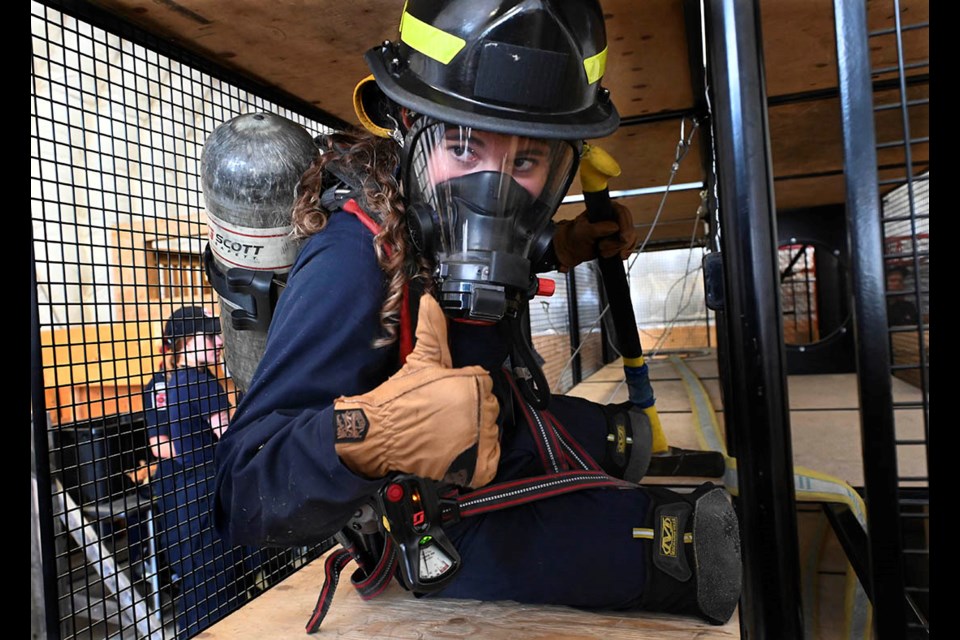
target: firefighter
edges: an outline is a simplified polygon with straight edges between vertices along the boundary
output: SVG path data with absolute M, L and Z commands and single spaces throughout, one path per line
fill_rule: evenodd
M 739 597 L 741 576 L 737 519 L 723 489 L 706 483 L 689 494 L 637 485 L 650 458 L 651 434 L 641 412 L 550 393 L 521 333 L 524 304 L 538 289 L 537 272 L 571 268 L 598 255 L 628 255 L 637 245 L 628 210 L 618 205 L 619 222 L 550 222 L 576 173 L 584 141 L 614 133 L 620 118 L 602 81 L 607 49 L 602 11 L 596 0 L 486 0 L 478 3 L 411 0 L 405 4 L 399 40 L 374 47 L 365 56 L 372 77 L 358 85 L 355 101 L 365 132 L 343 132 L 322 139 L 322 151 L 301 178 L 292 223 L 302 244 L 272 318 L 262 358 L 230 427 L 217 446 L 215 522 L 232 544 L 306 545 L 334 537 L 398 473 L 407 473 L 460 487 L 460 492 L 559 473 L 576 463 L 617 479 L 613 486 L 578 490 L 464 518 L 444 528 L 462 561 L 456 576 L 433 594 L 445 597 L 682 613 L 722 625 L 732 615 Z M 556 449 L 537 433 L 552 432 Z

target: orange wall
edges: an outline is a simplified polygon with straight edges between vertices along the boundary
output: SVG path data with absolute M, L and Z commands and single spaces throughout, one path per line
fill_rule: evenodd
M 46 408 L 53 424 L 64 424 L 118 414 L 142 411 L 141 391 L 159 364 L 159 337 L 161 330 L 159 322 L 121 322 L 63 329 L 41 329 L 41 346 Z M 220 380 L 226 380 L 226 375 L 221 366 L 217 373 Z M 227 379 L 226 388 L 232 394 L 234 385 Z

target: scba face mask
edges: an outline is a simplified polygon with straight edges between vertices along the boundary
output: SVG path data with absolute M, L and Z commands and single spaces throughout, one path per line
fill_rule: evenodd
M 516 313 L 519 303 L 535 294 L 537 282 L 531 268 L 547 249 L 554 229 L 551 220 L 576 171 L 580 142 L 542 139 L 485 131 L 423 118 L 409 132 L 404 149 L 404 186 L 408 204 L 407 218 L 411 237 L 419 252 L 434 261 L 441 304 L 449 315 L 471 319 L 494 321 Z

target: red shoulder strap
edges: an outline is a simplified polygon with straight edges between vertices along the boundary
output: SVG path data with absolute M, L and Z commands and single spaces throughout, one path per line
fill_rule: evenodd
M 367 213 L 363 211 L 355 200 L 351 198 L 344 202 L 342 206 L 343 210 L 356 216 L 365 227 L 375 236 L 380 233 L 381 228 L 379 224 L 370 217 Z M 390 252 L 388 247 L 388 256 Z
M 400 315 L 399 358 L 401 367 L 405 362 L 407 357 L 413 349 L 413 338 L 412 321 L 409 306 L 409 287 L 406 283 L 403 288 Z M 343 203 L 343 210 L 356 216 L 361 223 L 375 236 L 380 233 L 381 226 L 362 210 L 357 202 L 352 198 Z M 383 248 L 389 257 L 391 249 L 388 245 Z

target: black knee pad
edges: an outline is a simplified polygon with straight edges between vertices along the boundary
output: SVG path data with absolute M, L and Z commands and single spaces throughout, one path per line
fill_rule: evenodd
M 742 588 L 742 568 L 739 529 L 736 514 L 724 488 L 705 483 L 689 494 L 681 494 L 661 487 L 644 487 L 651 499 L 647 525 L 652 530 L 651 557 L 647 583 L 641 607 L 648 610 L 693 615 L 718 625 L 726 623 L 736 609 Z
M 652 428 L 648 417 L 645 413 L 630 402 L 602 406 L 607 422 L 607 445 L 604 457 L 600 462 L 602 469 L 609 475 L 632 482 L 638 482 L 644 477 L 650 464 L 652 453 Z

